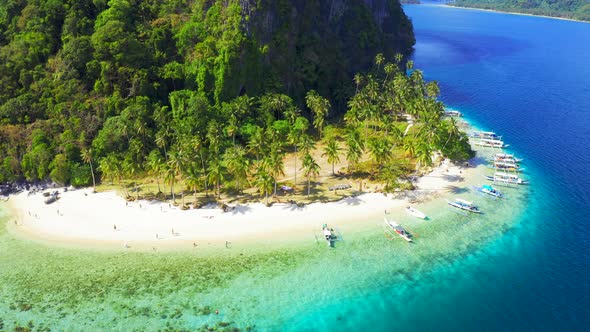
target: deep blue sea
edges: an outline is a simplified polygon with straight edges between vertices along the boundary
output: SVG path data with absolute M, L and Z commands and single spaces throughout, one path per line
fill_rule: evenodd
M 515 152 L 526 159 L 526 166 L 533 180 L 530 202 L 518 228 L 482 249 L 470 259 L 458 264 L 462 267 L 438 274 L 440 279 L 439 297 L 425 292 L 422 305 L 410 307 L 404 323 L 412 324 L 409 329 L 468 331 L 480 330 L 527 331 L 590 331 L 590 24 L 553 19 L 424 5 L 407 5 L 404 9 L 413 22 L 417 41 L 414 57 L 415 67 L 423 70 L 426 78 L 440 82 L 443 102 L 464 112 L 469 119 L 481 127 L 501 133 L 506 141 L 514 146 Z M 394 314 L 387 318 L 395 320 Z

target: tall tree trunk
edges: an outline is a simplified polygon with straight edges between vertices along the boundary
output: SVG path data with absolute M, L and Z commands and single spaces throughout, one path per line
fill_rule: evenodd
M 296 183 L 297 167 L 297 148 L 295 145 L 295 152 L 294 157 L 295 165 L 295 169 L 294 184 L 294 188 L 296 187 L 297 183 Z
M 205 179 L 204 183 L 205 187 L 206 196 L 208 199 L 208 187 L 207 174 L 205 166 L 204 161 L 202 154 L 202 150 L 200 153 L 201 157 L 202 165 L 202 167 Z
M 173 201 L 173 204 L 177 203 L 175 201 L 174 185 L 174 180 L 172 180 L 171 183 L 171 193 Z
M 308 176 L 307 183 L 308 181 L 307 196 L 311 195 L 310 194 L 310 176 Z
M 96 192 L 96 187 L 95 176 L 94 174 L 92 162 L 89 162 L 91 170 L 92 177 L 93 183 L 93 192 Z

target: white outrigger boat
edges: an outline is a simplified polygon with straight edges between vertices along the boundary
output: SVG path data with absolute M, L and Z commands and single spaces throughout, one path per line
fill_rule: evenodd
M 495 154 L 493 159 L 494 161 L 503 162 L 519 163 L 520 162 L 524 159 L 520 158 L 516 158 L 514 155 L 510 154 L 499 153 Z
M 494 161 L 493 165 L 490 167 L 500 170 L 504 171 L 508 171 L 521 172 L 525 170 L 525 168 L 519 167 L 521 166 L 515 163 L 500 161 Z
M 334 243 L 338 238 L 338 237 L 333 229 L 328 227 L 327 224 L 323 224 L 322 227 L 322 233 L 327 243 L 330 247 L 334 247 Z
M 479 192 L 498 198 L 503 198 L 505 197 L 503 193 L 502 193 L 492 186 L 490 185 L 485 185 L 485 184 L 480 187 L 472 187 Z
M 482 214 L 483 212 L 480 211 L 472 202 L 468 201 L 458 198 L 456 198 L 455 201 L 446 201 L 449 205 L 459 209 L 474 213 Z
M 484 139 L 489 139 L 496 140 L 502 138 L 494 132 L 478 131 L 476 131 L 469 134 L 470 137 Z
M 407 213 L 412 215 L 420 219 L 422 219 L 426 220 L 427 218 L 427 216 L 422 212 L 418 210 L 412 206 L 409 206 L 405 208 L 405 209 Z
M 485 176 L 485 178 L 491 181 L 495 182 L 511 184 L 516 184 L 521 185 L 528 184 L 529 182 L 520 178 L 518 175 L 501 172 L 497 172 L 492 176 Z
M 485 139 L 483 138 L 476 142 L 475 141 L 475 145 L 476 145 L 484 147 L 501 148 L 505 148 L 509 146 L 509 145 L 504 143 L 502 140 L 496 139 Z
M 444 116 L 458 117 L 462 117 L 463 115 L 462 113 L 456 110 L 448 109 L 446 109 L 444 114 L 446 115 Z
M 406 231 L 403 227 L 396 222 L 392 220 L 390 220 L 385 217 L 384 219 L 387 230 L 391 233 L 394 233 L 401 237 L 405 240 L 409 242 L 412 242 L 412 235 Z

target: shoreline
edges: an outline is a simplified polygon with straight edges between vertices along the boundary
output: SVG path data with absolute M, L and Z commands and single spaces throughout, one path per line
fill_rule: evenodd
M 471 7 L 455 6 L 447 4 L 427 4 L 425 5 L 440 6 L 445 7 L 462 9 L 469 10 L 481 11 L 494 13 L 505 14 L 524 16 L 537 17 L 541 18 L 554 19 L 558 20 L 576 22 L 588 24 L 590 22 L 588 21 L 579 20 L 575 19 L 556 16 L 541 15 L 526 13 L 517 12 L 505 11 L 490 9 Z
M 197 249 L 199 252 L 229 248 L 240 249 L 268 248 L 298 246 L 306 243 L 323 242 L 320 232 L 322 223 L 339 228 L 344 235 L 361 234 L 379 229 L 385 211 L 393 216 L 407 216 L 404 207 L 417 199 L 417 207 L 440 196 L 452 195 L 450 188 L 464 186 L 475 179 L 478 167 L 465 168 L 449 163 L 443 163 L 431 172 L 418 179 L 415 190 L 393 194 L 367 193 L 348 197 L 336 202 L 322 203 L 318 202 L 299 207 L 293 204 L 279 203 L 267 208 L 263 203 L 238 204 L 233 211 L 225 212 L 213 205 L 198 209 L 184 210 L 159 201 L 147 201 L 127 202 L 113 191 L 93 194 L 91 188 L 63 192 L 59 201 L 46 206 L 40 193 L 29 195 L 25 192 L 15 195 L 6 203 L 10 216 L 6 224 L 8 232 L 18 238 L 54 246 L 90 249 L 134 251 L 171 251 Z

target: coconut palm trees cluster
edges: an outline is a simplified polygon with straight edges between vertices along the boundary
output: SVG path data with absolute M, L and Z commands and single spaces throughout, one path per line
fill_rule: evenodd
M 412 63 L 408 62 L 402 71 L 401 57 L 396 57 L 394 62 L 387 62 L 383 55 L 377 55 L 373 70 L 365 75 L 358 74 L 354 76 L 355 92 L 348 102 L 348 109 L 344 116 L 344 126 L 333 130 L 326 129 L 326 119 L 331 109 L 330 101 L 313 90 L 307 93 L 305 100 L 306 110 L 300 110 L 288 95 L 271 93 L 256 98 L 242 96 L 220 105 L 211 104 L 206 95 L 195 91 L 185 90 L 172 92 L 169 105 L 141 111 L 133 110 L 116 117 L 100 132 L 91 149 L 84 150 L 84 161 L 89 164 L 94 175 L 93 164 L 97 164 L 103 180 L 154 178 L 159 192 L 176 201 L 177 195 L 187 193 L 218 197 L 223 194 L 240 195 L 247 189 L 257 188 L 261 198 L 268 203 L 269 197 L 277 194 L 280 179 L 286 177 L 290 185 L 297 187 L 299 177 L 306 180 L 303 192 L 309 195 L 312 191 L 312 179 L 319 175 L 321 162 L 315 159 L 321 154 L 335 175 L 335 164 L 347 161 L 349 175 L 356 175 L 361 168 L 369 165 L 369 176 L 382 180 L 390 189 L 399 184 L 398 179 L 408 173 L 408 164 L 413 161 L 417 170 L 432 163 L 432 152 L 437 151 L 456 159 L 468 157 L 470 152 L 465 135 L 458 131 L 455 121 L 443 119 L 443 105 L 437 99 L 440 90 L 435 82 L 425 82 L 421 71 L 412 69 Z M 286 174 L 286 154 L 291 154 L 290 174 Z
M 348 110 L 344 117 L 346 128 L 344 139 L 346 147 L 346 156 L 350 173 L 354 173 L 363 157 L 369 156 L 371 174 L 386 183 L 386 187 L 392 189 L 400 182 L 396 181 L 405 173 L 404 169 L 411 161 L 416 165 L 416 172 L 423 166 L 432 164 L 433 153 L 438 151 L 452 159 L 468 159 L 473 155 L 465 135 L 459 131 L 454 120 L 444 118 L 444 105 L 437 100 L 440 90 L 436 82 L 426 82 L 421 71 L 413 69 L 413 63 L 409 60 L 402 71 L 401 57 L 396 56 L 394 63 L 386 62 L 382 54 L 377 54 L 374 69 L 367 75 L 356 74 L 354 78 L 356 91 L 348 103 Z
M 278 178 L 285 176 L 285 155 L 291 151 L 295 152 L 293 181 L 296 185 L 297 172 L 302 172 L 309 184 L 311 179 L 318 174 L 319 168 L 311 153 L 315 147 L 315 139 L 312 135 L 320 136 L 325 125 L 325 119 L 331 107 L 330 102 L 313 90 L 308 93 L 306 100 L 315 130 L 310 129 L 310 122 L 295 105 L 291 98 L 282 94 L 268 94 L 255 99 L 244 95 L 219 106 L 210 105 L 204 95 L 191 91 L 179 91 L 172 94 L 170 107 L 161 107 L 153 113 L 156 125 L 153 142 L 146 144 L 151 148 L 144 158 L 127 158 L 124 152 L 99 150 L 103 152 L 94 158 L 91 149 L 85 151 L 84 160 L 90 164 L 96 159 L 103 180 L 109 179 L 111 183 L 116 179 L 150 178 L 155 179 L 159 192 L 167 191 L 171 200 L 176 201 L 180 185 L 182 193 L 188 192 L 196 195 L 200 192 L 220 198 L 222 193 L 241 194 L 244 190 L 255 186 L 267 201 L 269 196 L 278 194 Z M 132 140 L 134 136 L 118 135 Z M 168 190 L 159 184 L 167 185 Z

